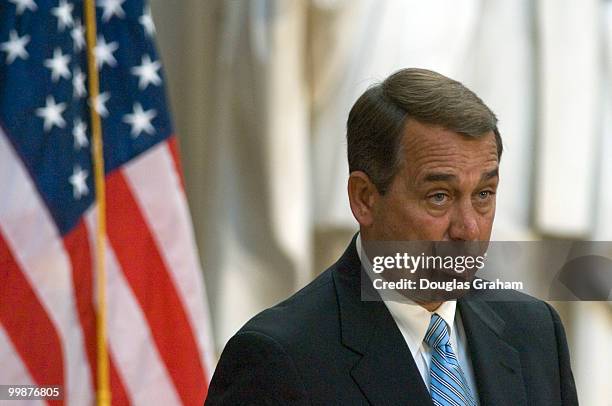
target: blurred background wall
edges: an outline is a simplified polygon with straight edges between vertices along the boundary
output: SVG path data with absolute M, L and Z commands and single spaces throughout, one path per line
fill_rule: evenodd
M 499 240 L 561 239 L 612 240 L 612 112 L 612 0 L 268 0 L 183 0 L 179 2 L 151 1 L 182 153 L 186 182 L 212 312 L 217 351 L 248 318 L 293 293 L 335 260 L 358 227 L 349 210 L 346 194 L 345 122 L 351 105 L 368 86 L 403 66 L 433 69 L 465 83 L 497 113 L 505 145 L 494 237 Z M 555 303 L 567 328 L 581 404 L 589 405 L 611 404 L 609 378 L 612 374 L 612 307 L 609 302 Z

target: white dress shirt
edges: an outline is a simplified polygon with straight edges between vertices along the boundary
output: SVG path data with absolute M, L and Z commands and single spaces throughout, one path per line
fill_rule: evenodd
M 426 386 L 429 391 L 430 381 L 431 348 L 423 340 L 429 326 L 432 314 L 436 313 L 446 321 L 450 331 L 450 343 L 472 394 L 478 405 L 478 395 L 472 366 L 467 346 L 467 341 L 459 312 L 456 307 L 456 301 L 447 301 L 442 303 L 433 313 L 423 307 L 407 299 L 400 302 L 385 300 L 384 302 L 397 325 L 409 349 Z M 361 237 L 358 234 L 356 244 L 360 260 L 368 275 L 372 275 L 370 261 L 362 251 Z

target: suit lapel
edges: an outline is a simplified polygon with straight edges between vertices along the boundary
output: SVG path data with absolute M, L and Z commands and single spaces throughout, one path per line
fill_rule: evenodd
M 373 405 L 391 405 L 395 404 L 421 406 L 432 405 L 431 397 L 423 381 L 420 373 L 404 340 L 395 323 L 389 314 L 390 320 L 382 319 L 372 332 L 371 340 L 365 350 L 362 357 L 355 365 L 351 371 L 351 375 L 369 401 Z
M 525 387 L 521 371 L 521 364 L 518 352 L 502 339 L 505 324 L 489 306 L 486 302 L 474 299 L 466 298 L 458 300 L 458 305 L 465 331 L 479 395 L 481 406 L 494 405 L 498 406 L 509 405 L 527 405 Z
M 361 267 L 354 240 L 339 262 L 333 276 L 339 303 L 342 340 L 343 345 L 360 355 L 349 373 L 371 405 L 390 405 L 397 404 L 419 406 L 432 405 L 432 401 L 412 356 L 395 322 L 384 304 L 379 301 L 361 301 L 361 277 Z

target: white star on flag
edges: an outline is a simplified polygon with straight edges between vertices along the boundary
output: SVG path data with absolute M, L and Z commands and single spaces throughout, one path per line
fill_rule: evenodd
M 117 42 L 112 42 L 107 44 L 103 36 L 99 36 L 97 40 L 96 46 L 94 48 L 94 53 L 98 69 L 103 68 L 104 64 L 108 64 L 111 68 L 117 65 L 117 61 L 113 55 L 113 52 L 117 50 L 119 46 L 118 46 Z
M 93 106 L 95 110 L 101 117 L 105 117 L 109 115 L 108 109 L 107 109 L 105 104 L 110 98 L 111 97 L 110 92 L 104 92 L 95 97 L 93 104 Z
M 144 55 L 141 60 L 141 65 L 131 68 L 131 73 L 139 77 L 139 89 L 142 90 L 146 88 L 150 84 L 157 86 L 161 84 L 161 79 L 157 71 L 162 67 L 159 61 L 151 61 L 150 55 Z
M 85 36 L 84 38 L 85 31 L 82 25 L 80 20 L 77 20 L 70 34 L 72 38 L 74 46 L 74 51 L 80 51 L 84 48 L 85 44 Z
M 11 64 L 15 59 L 19 58 L 23 59 L 27 59 L 29 55 L 25 48 L 29 42 L 31 37 L 29 35 L 25 35 L 20 38 L 15 30 L 11 30 L 9 34 L 9 41 L 0 44 L 0 49 L 8 53 L 6 58 L 7 64 Z
M 80 119 L 76 119 L 74 122 L 72 134 L 74 138 L 74 149 L 80 149 L 89 145 L 88 140 L 86 136 L 86 130 L 87 128 L 85 123 Z
M 70 77 L 70 72 L 68 68 L 69 63 L 71 58 L 68 54 L 62 54 L 61 48 L 55 48 L 54 51 L 53 58 L 47 59 L 44 62 L 44 66 L 51 69 L 52 79 L 53 82 L 57 82 L 60 78 L 69 79 Z
M 53 128 L 54 125 L 60 128 L 64 128 L 66 123 L 62 116 L 62 114 L 66 107 L 66 103 L 56 103 L 53 96 L 49 95 L 46 100 L 46 106 L 36 109 L 36 114 L 40 117 L 44 119 L 44 131 L 47 132 Z
M 72 81 L 73 89 L 73 98 L 83 98 L 86 94 L 85 81 L 86 77 L 79 67 L 76 67 L 74 72 Z
M 132 114 L 126 114 L 123 119 L 123 121 L 131 126 L 131 135 L 135 138 L 139 136 L 143 131 L 148 134 L 152 134 L 156 132 L 150 121 L 157 115 L 155 109 L 144 111 L 140 103 L 136 102 L 133 106 L 133 110 Z
M 125 13 L 121 5 L 126 1 L 124 0 L 98 0 L 98 7 L 104 8 L 103 9 L 102 21 L 107 22 L 114 16 L 121 18 L 125 18 Z
M 153 19 L 151 14 L 151 10 L 149 5 L 148 5 L 144 8 L 143 13 L 143 15 L 139 17 L 139 22 L 143 27 L 146 33 L 149 37 L 152 37 L 155 33 L 155 27 Z
M 9 0 L 16 5 L 16 14 L 19 15 L 21 14 L 27 9 L 31 11 L 35 11 L 37 10 L 37 6 L 34 0 Z
M 73 174 L 70 176 L 69 181 L 73 187 L 73 196 L 75 199 L 79 199 L 83 196 L 89 193 L 89 190 L 86 183 L 86 180 L 88 176 L 88 171 L 84 170 L 77 164 L 73 169 Z
M 59 6 L 52 9 L 51 13 L 58 18 L 58 30 L 63 31 L 67 28 L 73 27 L 73 20 L 72 13 L 74 6 L 71 4 L 66 2 L 66 0 L 59 0 Z

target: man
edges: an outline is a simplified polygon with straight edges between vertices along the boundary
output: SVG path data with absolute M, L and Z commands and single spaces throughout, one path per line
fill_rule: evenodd
M 501 299 L 491 297 L 492 292 L 473 292 L 457 300 L 430 300 L 417 303 L 361 301 L 363 270 L 371 265 L 363 245 L 378 241 L 489 241 L 495 212 L 495 195 L 499 179 L 498 167 L 503 148 L 495 116 L 476 95 L 457 82 L 428 70 L 404 69 L 366 91 L 354 105 L 348 117 L 347 134 L 349 169 L 348 191 L 350 206 L 361 229 L 339 261 L 294 296 L 250 320 L 226 345 L 212 380 L 206 404 L 249 404 L 498 405 L 575 405 L 577 400 L 564 331 L 557 313 L 547 304 L 512 291 Z

